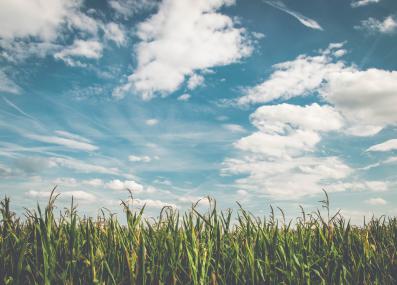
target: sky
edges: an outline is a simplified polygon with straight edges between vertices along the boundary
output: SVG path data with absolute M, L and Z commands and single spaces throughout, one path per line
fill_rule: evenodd
M 47 200 L 52 189 L 57 185 L 58 208 L 69 207 L 72 196 L 84 214 L 95 216 L 101 208 L 121 214 L 120 200 L 129 198 L 128 188 L 135 199 L 128 201 L 137 209 L 146 204 L 148 215 L 157 215 L 162 207 L 169 205 L 184 212 L 194 202 L 208 195 L 215 198 L 220 209 L 237 208 L 236 200 L 257 216 L 269 214 L 269 205 L 280 206 L 291 218 L 300 212 L 299 205 L 314 210 L 327 190 L 333 210 L 341 209 L 343 214 L 358 223 L 365 216 L 396 215 L 397 183 L 397 2 L 393 0 L 247 0 L 161 0 L 1 0 L 0 7 L 0 194 L 11 197 L 13 209 L 19 213 Z

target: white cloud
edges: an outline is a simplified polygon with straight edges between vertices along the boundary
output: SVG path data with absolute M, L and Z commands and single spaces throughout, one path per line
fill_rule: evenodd
M 133 200 L 129 199 L 128 199 L 127 203 L 132 206 L 142 207 L 146 205 L 146 207 L 152 208 L 156 208 L 160 209 L 164 207 L 171 207 L 176 209 L 177 207 L 177 205 L 159 200 L 147 199 L 138 199 L 134 198 Z
M 40 38 L 48 41 L 53 40 L 57 37 L 59 26 L 65 22 L 66 18 L 76 10 L 80 5 L 79 1 L 51 0 L 38 0 L 34 1 L 14 0 L 4 0 L 0 2 L 0 37 L 9 39 L 27 37 L 31 36 Z
M 330 72 L 338 72 L 344 68 L 344 62 L 332 62 L 332 57 L 326 54 L 322 54 L 317 56 L 312 56 L 300 55 L 295 60 L 283 62 L 275 65 L 273 67 L 275 71 L 271 74 L 269 78 L 260 84 L 251 88 L 245 89 L 245 95 L 238 100 L 238 104 L 243 105 L 251 103 L 263 103 L 270 102 L 277 99 L 288 99 L 293 97 L 305 95 L 318 89 L 327 77 Z
M 374 145 L 367 149 L 367 151 L 370 151 L 375 152 L 373 151 L 380 152 L 385 152 L 393 150 L 397 150 L 397 139 L 392 139 L 385 142 L 378 144 Z
M 180 96 L 178 98 L 179 101 L 188 101 L 191 97 L 191 95 L 186 93 L 184 94 L 183 94 Z
M 235 147 L 242 151 L 239 158 L 229 158 L 224 161 L 223 175 L 247 175 L 235 181 L 238 188 L 248 192 L 252 191 L 280 199 L 294 199 L 318 193 L 324 188 L 331 192 L 344 191 L 386 191 L 391 187 L 387 181 L 372 181 L 350 182 L 354 171 L 337 156 L 319 156 L 317 146 L 321 140 L 323 133 L 333 131 L 363 136 L 373 135 L 387 126 L 397 125 L 397 114 L 394 109 L 397 104 L 397 72 L 378 69 L 359 70 L 356 66 L 348 66 L 339 58 L 346 53 L 342 48 L 345 43 L 336 43 L 314 56 L 301 55 L 294 60 L 280 63 L 274 66 L 275 71 L 261 84 L 245 90 L 245 95 L 236 102 L 241 105 L 253 103 L 266 103 L 281 99 L 286 100 L 294 97 L 312 94 L 318 95 L 323 102 L 331 104 L 321 106 L 317 104 L 302 106 L 288 104 L 268 105 L 260 107 L 250 116 L 251 123 L 259 130 L 233 143 Z M 394 141 L 373 148 L 384 150 L 394 148 Z M 388 162 L 382 162 L 367 168 L 375 167 Z
M 384 199 L 380 198 L 372 198 L 367 200 L 366 199 L 366 203 L 368 203 L 368 204 L 377 206 L 380 205 L 386 205 L 387 203 Z
M 187 85 L 189 90 L 192 90 L 203 84 L 204 80 L 204 77 L 201 75 L 200 75 L 195 74 L 191 75 L 188 81 Z
M 373 3 L 378 3 L 381 1 L 379 0 L 356 0 L 351 2 L 351 6 L 354 8 L 365 6 Z
M 95 164 L 93 164 L 85 162 L 75 159 L 71 158 L 55 157 L 51 157 L 50 159 L 49 157 L 50 166 L 55 167 L 63 167 L 75 170 L 76 171 L 86 173 L 98 173 L 116 175 L 120 175 L 120 171 L 116 168 L 110 168 Z
M 114 42 L 119 46 L 122 46 L 126 44 L 126 39 L 125 32 L 119 24 L 112 22 L 110 23 L 109 23 L 104 26 L 105 38 Z
M 53 180 L 54 185 L 55 184 L 61 186 L 68 186 L 68 187 L 72 186 L 76 186 L 78 183 L 76 179 L 75 178 L 67 177 L 60 177 Z
M 22 39 L 10 40 L 12 39 L 2 39 L 0 36 L 0 47 L 2 50 L 0 53 L 0 58 L 2 58 L 9 62 L 18 63 L 23 61 L 32 56 L 42 58 L 48 55 L 61 48 L 61 46 L 57 44 L 46 42 L 41 42 L 25 41 Z
M 347 52 L 347 50 L 343 49 L 338 49 L 340 50 L 336 50 L 334 53 L 335 57 L 340 57 L 344 56 Z
M 103 38 L 115 42 L 118 46 L 126 44 L 126 38 L 124 30 L 120 25 L 113 22 L 103 24 L 102 20 L 94 18 L 92 13 L 84 13 L 84 0 L 33 0 L 27 2 L 23 0 L 5 0 L 0 2 L 0 53 L 0 57 L 12 62 L 20 62 L 32 56 L 44 57 L 50 54 L 54 54 L 55 58 L 64 60 L 68 65 L 85 67 L 87 65 L 73 58 L 78 57 L 83 57 L 91 59 L 97 59 L 101 57 L 102 53 L 102 45 L 99 40 L 101 35 L 97 32 L 103 30 Z M 64 47 L 65 36 L 67 32 L 72 32 L 75 39 L 74 44 L 68 47 Z
M 88 139 L 79 135 L 71 133 L 66 131 L 61 130 L 58 130 L 54 131 L 54 133 L 60 136 L 74 140 L 76 140 L 84 142 L 90 143 L 92 142 Z
M 12 80 L 1 70 L 0 71 L 0 92 L 15 94 L 20 94 L 21 92 L 21 88 Z
M 253 37 L 258 40 L 262 39 L 266 37 L 265 34 L 258 32 L 252 32 Z
M 199 0 L 180 1 L 176 0 L 166 0 L 161 3 L 157 13 L 138 26 L 138 35 L 141 41 L 136 47 L 136 52 L 138 64 L 133 74 L 129 76 L 128 83 L 115 89 L 112 95 L 120 99 L 127 91 L 135 91 L 144 99 L 150 99 L 157 93 L 164 95 L 175 92 L 185 80 L 186 76 L 193 74 L 197 71 L 217 66 L 226 65 L 237 61 L 249 55 L 253 51 L 248 41 L 245 37 L 245 29 L 236 28 L 231 18 L 216 11 L 222 7 L 233 4 L 233 0 L 219 0 L 215 1 Z
M 178 202 L 182 204 L 194 204 L 199 203 L 196 205 L 204 206 L 209 205 L 209 201 L 207 197 L 203 196 L 185 195 L 177 198 Z
M 129 161 L 136 162 L 150 162 L 152 160 L 151 157 L 147 156 L 143 156 L 129 155 L 128 158 Z
M 368 31 L 370 33 L 375 34 L 380 33 L 387 34 L 391 34 L 397 31 L 397 23 L 396 19 L 392 16 L 388 16 L 382 21 L 379 20 L 371 17 L 366 20 L 361 21 L 361 25 L 357 26 L 355 26 L 356 29 L 360 29 Z
M 317 133 L 310 131 L 297 130 L 293 133 L 288 135 L 268 134 L 261 132 L 256 132 L 246 137 L 242 138 L 233 145 L 240 150 L 262 154 L 274 157 L 278 157 L 282 158 L 299 155 L 305 152 L 312 151 L 317 143 L 320 141 L 320 137 Z
M 382 127 L 388 125 L 393 125 L 397 124 L 397 113 L 394 108 L 397 104 L 397 71 L 390 71 L 372 68 L 364 71 L 360 71 L 352 68 L 346 68 L 342 70 L 328 74 L 327 82 L 320 91 L 322 96 L 336 107 L 336 109 L 341 111 L 343 115 L 356 125 L 364 125 Z
M 239 188 L 248 192 L 253 192 L 266 194 L 273 198 L 280 199 L 297 199 L 309 195 L 321 193 L 323 187 L 331 192 L 336 189 L 329 189 L 329 185 L 336 183 L 335 181 L 346 178 L 352 172 L 351 168 L 344 163 L 337 157 L 315 157 L 308 155 L 291 158 L 279 159 L 274 159 L 256 154 L 252 156 L 247 156 L 241 159 L 229 159 L 225 160 L 222 172 L 225 175 L 249 175 L 246 177 L 237 179 L 236 183 Z
M 397 125 L 397 113 L 394 108 L 397 104 L 397 71 L 391 71 L 373 68 L 361 71 L 355 66 L 346 66 L 344 62 L 336 58 L 335 49 L 339 50 L 343 44 L 331 44 L 326 50 L 322 51 L 320 55 L 314 56 L 301 55 L 294 60 L 273 65 L 275 70 L 268 79 L 256 86 L 245 90 L 245 95 L 237 100 L 238 104 L 243 105 L 251 103 L 261 103 L 270 102 L 277 99 L 288 99 L 294 97 L 317 93 L 328 102 L 334 105 L 336 111 L 340 112 L 347 120 L 346 132 L 353 135 L 372 135 L 378 132 L 387 125 Z
M 236 191 L 237 195 L 241 196 L 239 197 L 244 197 L 248 195 L 248 192 L 246 190 L 240 189 Z
M 314 20 L 307 17 L 296 11 L 290 9 L 282 2 L 278 0 L 273 0 L 271 1 L 263 1 L 266 3 L 277 9 L 278 9 L 292 16 L 297 19 L 300 23 L 312 29 L 323 30 L 323 28 Z
M 305 107 L 287 104 L 264 106 L 257 109 L 250 117 L 252 123 L 260 130 L 241 139 L 234 144 L 238 149 L 254 153 L 258 153 L 272 157 L 287 157 L 299 155 L 305 152 L 312 151 L 321 138 L 318 132 L 338 130 L 343 126 L 343 119 L 331 106 L 320 106 L 316 103 Z
M 84 180 L 82 182 L 83 184 L 94 187 L 98 187 L 103 186 L 103 181 L 101 179 L 95 178 L 96 179 Z
M 74 1 L 62 0 L 36 0 L 32 1 L 16 0 L 4 0 L 0 2 L 0 37 L 7 40 L 12 40 L 24 38 L 33 37 L 45 42 L 53 42 L 60 36 L 65 28 L 73 28 L 88 34 L 95 35 L 100 25 L 98 21 L 85 14 L 80 11 L 83 5 L 83 1 L 78 0 Z
M 242 190 L 264 193 L 274 198 L 285 199 L 293 199 L 321 192 L 321 189 L 338 179 L 343 179 L 351 173 L 351 169 L 337 157 L 316 157 L 311 154 L 316 150 L 316 146 L 321 140 L 322 133 L 339 130 L 343 127 L 343 118 L 331 106 L 314 104 L 305 106 L 286 104 L 263 106 L 259 108 L 250 116 L 251 123 L 259 129 L 250 135 L 242 138 L 233 145 L 247 155 L 239 159 L 227 159 L 224 163 L 223 174 L 245 174 L 249 177 L 237 179 L 236 184 Z
M 128 180 L 122 181 L 118 179 L 115 179 L 105 184 L 105 187 L 109 188 L 109 189 L 118 191 L 130 189 L 133 193 L 139 193 L 143 191 L 144 189 L 144 187 L 140 184 L 132 180 Z
M 156 119 L 152 118 L 153 119 L 149 119 L 145 121 L 145 124 L 149 126 L 153 126 L 158 124 L 160 122 Z
M 65 132 L 63 132 L 67 135 L 66 137 L 56 136 L 49 136 L 33 134 L 24 134 L 24 136 L 30 139 L 41 142 L 50 144 L 54 144 L 64 146 L 68 148 L 73 149 L 87 151 L 94 151 L 98 149 L 98 147 L 90 143 L 85 140 L 81 141 L 79 136 L 75 136 L 71 137 L 69 136 L 74 134 L 72 134 Z M 58 134 L 62 134 L 59 132 L 58 130 Z
M 101 43 L 95 40 L 75 40 L 73 45 L 69 46 L 58 52 L 54 56 L 55 58 L 63 60 L 65 63 L 71 66 L 85 66 L 85 64 L 74 58 L 98 59 L 102 57 L 102 50 L 103 48 Z
M 225 124 L 221 125 L 227 130 L 234 133 L 239 133 L 247 131 L 241 126 L 237 124 Z
M 285 133 L 294 128 L 298 128 L 306 130 L 319 131 L 329 131 L 341 129 L 343 125 L 343 118 L 333 107 L 325 105 L 321 106 L 316 103 L 305 106 L 300 106 L 283 103 L 284 104 L 265 106 L 259 107 L 250 117 L 252 124 L 263 132 L 274 133 Z
M 83 191 L 65 191 L 58 192 L 58 191 L 54 194 L 60 193 L 59 199 L 66 198 L 73 198 L 78 200 L 79 201 L 88 202 L 92 202 L 96 201 L 96 196 L 90 193 Z M 51 195 L 51 191 L 39 191 L 31 190 L 27 192 L 26 191 L 26 195 L 30 197 L 39 198 L 44 198 L 48 199 Z
M 330 185 L 325 189 L 328 191 L 334 192 L 351 191 L 362 191 L 383 192 L 389 190 L 390 188 L 389 182 L 372 180 L 367 181 L 365 180 L 361 180 L 363 181 L 343 182 L 335 183 L 331 185 Z

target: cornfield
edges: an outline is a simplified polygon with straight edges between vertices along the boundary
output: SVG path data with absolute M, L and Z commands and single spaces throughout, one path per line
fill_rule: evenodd
M 276 218 L 273 211 L 265 218 L 257 218 L 241 207 L 234 213 L 230 210 L 218 212 L 215 201 L 209 198 L 209 210 L 200 213 L 195 205 L 182 215 L 172 208 L 163 208 L 156 220 L 143 217 L 144 208 L 135 211 L 127 201 L 121 204 L 126 215 L 126 223 L 121 223 L 112 215 L 103 213 L 96 218 L 80 218 L 74 205 L 61 212 L 60 216 L 54 215 L 56 195 L 52 195 L 45 209 L 27 210 L 24 218 L 18 218 L 10 209 L 10 201 L 7 197 L 1 201 L 0 246 L 0 284 L 219 284 L 397 284 L 397 219 L 384 217 L 367 221 L 362 227 L 352 226 L 341 214 L 329 215 L 328 195 L 322 202 L 327 214 L 322 214 L 319 210 L 309 213 L 302 211 L 302 215 L 295 220 L 288 223 L 282 218 Z

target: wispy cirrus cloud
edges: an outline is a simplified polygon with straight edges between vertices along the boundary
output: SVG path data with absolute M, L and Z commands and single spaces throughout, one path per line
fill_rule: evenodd
M 378 3 L 382 0 L 355 0 L 351 2 L 351 6 L 354 8 L 356 8 L 366 6 L 372 4 Z
M 9 100 L 7 98 L 3 97 L 4 102 L 19 113 L 20 114 L 32 120 L 35 120 L 35 118 L 28 114 L 20 108 L 15 104 Z
M 33 140 L 49 144 L 54 144 L 66 147 L 66 148 L 85 151 L 94 151 L 98 149 L 98 147 L 92 144 L 85 141 L 82 141 L 66 137 L 58 136 L 53 136 L 41 135 L 30 133 L 28 133 L 24 135 L 24 136 L 32 140 Z
M 297 19 L 300 23 L 309 28 L 319 30 L 323 30 L 323 29 L 318 22 L 301 14 L 302 13 L 293 10 L 287 7 L 283 2 L 278 0 L 274 0 L 270 1 L 264 0 L 264 4 L 265 3 L 288 14 L 292 16 Z
M 0 70 L 0 92 L 14 94 L 20 94 L 22 89 L 12 80 L 8 77 L 4 71 Z
M 153 9 L 154 8 L 159 4 L 159 1 L 155 0 L 111 0 L 107 2 L 113 10 L 119 15 L 127 19 L 131 17 L 140 12 Z
M 395 150 L 397 150 L 397 139 L 392 139 L 382 143 L 374 145 L 368 148 L 367 151 L 378 152 L 385 152 Z

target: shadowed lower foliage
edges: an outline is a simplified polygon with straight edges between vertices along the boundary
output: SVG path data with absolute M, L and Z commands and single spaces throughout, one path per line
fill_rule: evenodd
M 7 284 L 293 284 L 397 284 L 397 218 L 372 219 L 361 227 L 353 226 L 338 213 L 331 217 L 329 213 L 328 197 L 322 202 L 327 211 L 326 217 L 321 216 L 320 211 L 307 214 L 302 210 L 302 216 L 288 224 L 275 218 L 273 210 L 269 218 L 259 219 L 241 208 L 234 216 L 231 211 L 217 212 L 215 201 L 211 200 L 209 210 L 205 213 L 199 213 L 194 206 L 182 216 L 172 208 L 164 208 L 156 220 L 144 219 L 143 210 L 135 211 L 126 203 L 122 203 L 127 217 L 127 224 L 121 225 L 114 216 L 103 213 L 96 219 L 78 217 L 74 206 L 62 213 L 59 218 L 54 218 L 54 203 L 56 197 L 52 196 L 45 210 L 27 211 L 25 219 L 18 219 L 10 210 L 10 202 L 7 197 L 1 202 L 0 245 L 0 284 Z

